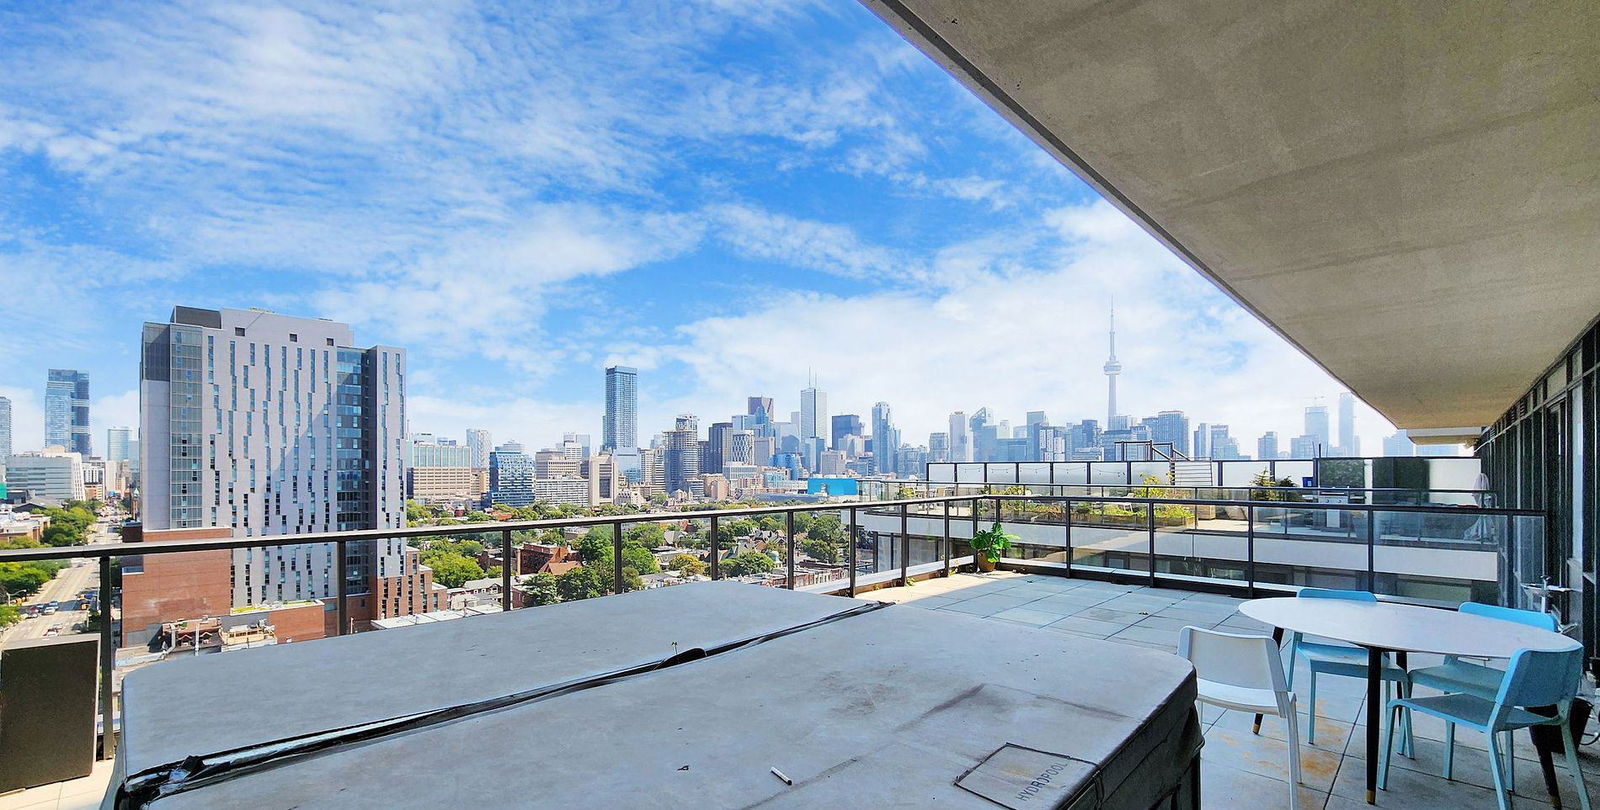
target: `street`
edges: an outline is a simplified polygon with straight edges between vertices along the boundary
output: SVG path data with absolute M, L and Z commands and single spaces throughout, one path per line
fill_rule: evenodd
M 62 570 L 37 593 L 17 605 L 20 609 L 29 605 L 56 602 L 77 602 L 79 594 L 84 590 L 98 585 L 98 567 L 92 559 L 78 559 Z M 53 627 L 59 627 L 61 635 L 72 634 L 73 626 L 87 620 L 89 614 L 84 610 L 73 610 L 27 618 L 0 632 L 0 648 L 9 642 L 41 638 Z M 88 531 L 89 543 L 115 542 L 119 537 L 102 522 L 96 522 Z

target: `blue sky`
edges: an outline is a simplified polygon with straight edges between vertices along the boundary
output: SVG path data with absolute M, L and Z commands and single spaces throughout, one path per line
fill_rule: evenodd
M 538 446 L 571 429 L 598 435 L 603 366 L 616 361 L 639 366 L 642 438 L 687 410 L 709 421 L 740 409 L 747 393 L 776 396 L 781 413 L 793 409 L 811 368 L 839 413 L 890 401 L 906 437 L 921 444 L 951 410 L 987 406 L 1018 423 L 1027 409 L 1044 409 L 1056 422 L 1103 416 L 1106 299 L 1117 296 L 1123 410 L 1136 416 L 1182 407 L 1197 421 L 1229 422 L 1248 453 L 1262 430 L 1299 434 L 1301 409 L 1318 397 L 1331 404 L 1340 387 L 1128 221 L 853 0 L 806 2 L 681 1 L 494 5 L 467 2 L 213 5 L 199 3 L 15 4 L 0 9 L 0 267 L 9 347 L 0 356 L 0 393 L 16 399 L 18 447 L 34 444 L 46 367 L 79 367 L 93 374 L 97 446 L 107 425 L 135 421 L 140 322 L 165 319 L 172 305 L 261 308 L 351 322 L 359 342 L 401 345 L 411 352 L 412 429 L 458 435 L 470 425 Z M 1389 427 L 1363 407 L 1357 420 L 1369 453 Z

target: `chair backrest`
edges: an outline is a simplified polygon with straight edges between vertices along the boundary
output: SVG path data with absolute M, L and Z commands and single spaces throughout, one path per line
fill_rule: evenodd
M 1559 651 L 1518 650 L 1512 657 L 1496 698 L 1490 724 L 1493 728 L 1511 707 L 1559 706 L 1563 717 L 1569 702 L 1575 695 L 1582 675 L 1583 647 L 1576 645 L 1568 649 Z
M 1339 599 L 1344 600 L 1366 602 L 1377 602 L 1376 594 L 1366 591 L 1330 589 L 1307 587 L 1303 587 L 1297 593 L 1297 597 L 1306 598 Z
M 1464 601 L 1459 607 L 1459 612 L 1528 625 L 1555 632 L 1559 631 L 1556 617 L 1548 613 Z
M 1287 686 L 1281 657 L 1277 646 L 1270 637 L 1250 634 L 1235 634 L 1188 626 L 1179 630 L 1178 654 L 1193 664 L 1200 679 L 1231 686 L 1274 691 L 1277 695 L 1280 711 L 1287 711 Z

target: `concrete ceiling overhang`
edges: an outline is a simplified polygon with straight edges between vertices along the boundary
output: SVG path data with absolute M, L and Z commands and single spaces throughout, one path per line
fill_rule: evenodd
M 1492 424 L 1600 313 L 1600 2 L 1453 3 L 1016 0 L 861 0 L 872 10 L 1199 271 L 1401 428 L 1444 428 Z

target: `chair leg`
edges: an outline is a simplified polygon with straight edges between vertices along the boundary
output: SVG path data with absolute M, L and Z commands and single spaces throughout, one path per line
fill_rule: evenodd
M 1306 741 L 1308 745 L 1315 745 L 1315 730 L 1317 715 L 1317 672 L 1313 669 L 1309 673 L 1308 710 L 1308 723 Z
M 1486 732 L 1489 763 L 1500 810 L 1510 810 L 1510 802 L 1503 772 L 1502 756 L 1497 743 L 1497 732 Z
M 1381 755 L 1377 786 L 1381 790 L 1387 790 L 1387 777 L 1389 770 L 1395 725 L 1403 709 L 1398 706 L 1394 706 L 1386 713 L 1388 720 L 1385 729 L 1385 735 Z
M 1402 714 L 1404 725 L 1404 736 L 1402 740 L 1401 754 L 1414 759 L 1415 755 L 1412 712 L 1408 709 L 1403 709 Z M 1398 687 L 1403 698 L 1408 699 L 1412 697 L 1413 691 L 1411 685 L 1407 682 L 1403 682 Z
M 1286 719 L 1286 730 L 1289 764 L 1289 770 L 1290 810 L 1298 810 L 1298 788 L 1301 781 L 1301 771 L 1298 728 L 1298 714 L 1295 701 L 1291 699 Z
M 1455 724 L 1447 721 L 1445 732 L 1446 738 L 1443 759 L 1442 776 L 1448 780 L 1453 779 L 1453 760 L 1455 736 Z
M 1571 725 L 1563 718 L 1561 725 L 1566 764 L 1574 779 L 1580 803 L 1581 810 L 1591 810 L 1590 800 L 1587 791 L 1582 771 L 1579 766 L 1576 752 L 1577 748 L 1571 732 Z
M 1507 788 L 1508 792 L 1515 792 L 1515 787 L 1514 762 L 1515 763 L 1513 731 L 1504 732 L 1503 754 Z

